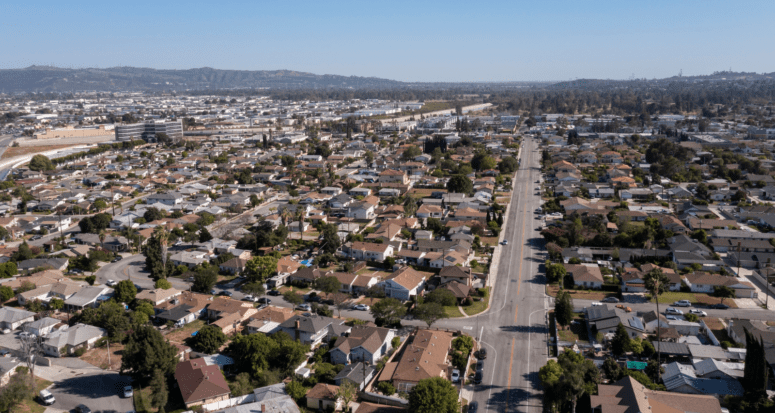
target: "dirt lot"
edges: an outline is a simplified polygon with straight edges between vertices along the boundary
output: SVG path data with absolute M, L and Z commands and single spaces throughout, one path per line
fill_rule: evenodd
M 117 343 L 110 343 L 110 363 L 108 366 L 108 354 L 107 347 L 97 348 L 92 349 L 86 352 L 80 359 L 100 368 L 116 371 L 120 369 L 121 363 L 121 358 L 123 353 L 124 345 Z
M 59 149 L 72 147 L 78 145 L 53 145 L 49 146 L 39 146 L 17 147 L 9 147 L 2 156 L 2 159 L 10 158 L 18 156 L 39 153 Z
M 446 193 L 448 191 L 445 189 L 436 189 L 418 188 L 414 188 L 407 192 L 411 197 L 416 198 L 430 197 L 433 192 L 442 192 Z
M 570 293 L 572 298 L 575 299 L 594 300 L 598 301 L 608 296 L 615 296 L 615 294 L 610 292 L 590 290 L 591 291 L 581 290 L 565 290 Z M 559 285 L 554 284 L 547 286 L 547 294 L 555 298 L 559 290 Z

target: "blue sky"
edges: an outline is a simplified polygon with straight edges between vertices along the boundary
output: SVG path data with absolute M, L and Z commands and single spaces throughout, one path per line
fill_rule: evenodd
M 174 69 L 205 67 L 246 70 L 293 70 L 324 74 L 371 76 L 407 81 L 522 81 L 590 78 L 669 77 L 683 70 L 684 75 L 707 74 L 721 70 L 775 72 L 772 24 L 775 8 L 774 1 L 572 1 L 321 1 L 160 1 L 150 2 L 60 1 L 5 2 L 0 27 L 0 68 L 20 68 L 35 64 L 65 67 L 98 67 L 129 66 Z

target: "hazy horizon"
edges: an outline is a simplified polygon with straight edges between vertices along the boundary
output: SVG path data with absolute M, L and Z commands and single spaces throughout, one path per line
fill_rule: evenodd
M 0 30 L 5 41 L 1 69 L 18 69 L 36 65 L 78 69 L 87 68 L 133 67 L 184 70 L 206 67 L 228 70 L 285 70 L 332 75 L 373 77 L 408 82 L 528 82 L 565 81 L 579 78 L 620 80 L 632 78 L 667 78 L 683 72 L 684 76 L 704 75 L 727 70 L 758 73 L 775 72 L 775 55 L 767 52 L 769 17 L 775 14 L 775 3 L 759 1 L 739 5 L 715 1 L 674 3 L 661 0 L 638 5 L 615 2 L 579 3 L 566 1 L 527 3 L 498 1 L 474 5 L 462 2 L 397 2 L 366 5 L 358 2 L 304 3 L 290 9 L 287 4 L 227 3 L 161 3 L 139 2 L 109 6 L 93 1 L 57 3 L 43 1 L 32 4 L 15 3 L 5 7 L 5 23 Z

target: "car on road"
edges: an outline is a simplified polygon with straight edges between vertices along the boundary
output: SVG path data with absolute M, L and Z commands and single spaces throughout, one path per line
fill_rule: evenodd
M 11 334 L 12 332 L 12 330 L 5 328 L 7 329 L 4 329 L 0 330 L 1 333 L 2 331 L 2 334 Z
M 30 241 L 35 241 L 40 239 L 43 237 L 40 235 L 36 235 L 32 237 L 31 236 Z
M 682 307 L 689 307 L 691 306 L 691 302 L 688 300 L 680 300 L 673 303 L 673 306 Z
M 1 351 L 0 349 L 0 357 L 8 357 L 10 354 L 10 350 L 6 349 L 2 349 Z
M 277 290 L 271 290 L 267 292 L 268 295 L 275 296 L 279 296 L 280 294 L 281 293 Z
M 311 306 L 308 304 L 304 303 L 297 305 L 297 309 L 304 311 L 311 311 Z
M 256 301 L 260 304 L 267 304 L 267 305 L 271 303 L 271 299 L 263 297 L 261 298 L 260 298 Z
M 79 404 L 75 409 L 77 413 L 91 413 L 91 410 L 87 406 L 83 404 Z
M 224 290 L 220 292 L 219 295 L 225 296 L 229 296 L 229 297 L 233 296 L 233 292 L 226 290 Z
M 20 339 L 21 338 L 35 338 L 36 336 L 35 334 L 28 332 L 24 331 L 19 334 Z
M 118 262 L 122 260 L 122 257 L 120 256 L 115 257 L 111 262 L 114 263 Z
M 619 301 L 617 298 L 613 297 L 607 297 L 602 300 L 600 300 L 604 303 L 618 303 Z
M 665 311 L 665 315 L 666 314 L 683 315 L 683 311 L 680 310 L 672 307 L 668 307 Z
M 458 383 L 460 380 L 460 371 L 456 369 L 453 369 L 450 379 L 452 383 Z
M 251 295 L 245 295 L 242 299 L 242 300 L 247 301 L 254 301 L 254 297 Z
M 106 281 L 106 285 L 109 286 L 116 286 L 117 284 L 117 282 L 115 280 L 109 279 Z
M 123 389 L 123 396 L 124 398 L 128 398 L 133 397 L 133 390 L 132 386 L 125 386 Z
M 473 401 L 469 403 L 468 410 L 469 413 L 476 413 L 478 410 L 478 403 L 477 401 Z
M 694 314 L 699 316 L 702 317 L 706 317 L 707 315 L 708 314 L 704 311 L 697 309 L 692 309 L 688 312 L 691 314 Z
M 478 358 L 482 360 L 487 358 L 487 353 L 485 348 L 481 348 L 478 352 Z
M 353 309 L 361 311 L 369 311 L 370 309 L 371 308 L 367 305 L 363 304 L 355 304 L 357 305 L 353 306 Z
M 724 304 L 718 303 L 720 304 L 716 304 L 709 306 L 709 308 L 714 309 L 718 309 L 722 310 L 729 309 L 729 306 Z
M 677 316 L 671 315 L 667 315 L 666 318 L 668 320 L 674 321 L 678 321 L 680 320 Z
M 474 378 L 473 380 L 474 384 L 481 384 L 483 377 L 483 372 L 479 371 L 475 373 Z
M 600 302 L 594 302 L 590 304 L 594 307 L 595 306 L 601 306 L 604 304 Z
M 503 245 L 508 245 L 508 240 L 504 240 L 500 243 Z
M 42 402 L 42 404 L 47 405 L 51 405 L 55 403 L 56 401 L 52 393 L 48 390 L 44 389 L 39 392 L 39 396 Z

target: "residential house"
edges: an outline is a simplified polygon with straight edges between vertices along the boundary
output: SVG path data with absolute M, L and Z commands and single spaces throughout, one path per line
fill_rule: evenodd
M 320 411 L 330 410 L 333 411 L 340 410 L 342 406 L 342 400 L 338 395 L 339 386 L 322 383 L 318 383 L 311 389 L 307 392 L 306 396 L 307 408 Z
M 34 320 L 35 313 L 17 308 L 9 307 L 0 307 L 0 330 L 10 329 L 11 330 L 15 330 L 24 324 L 33 322 Z
M 564 264 L 567 274 L 573 278 L 575 287 L 601 289 L 604 282 L 604 279 L 600 270 L 597 264 Z
M 737 277 L 731 276 L 725 276 L 701 272 L 687 274 L 682 278 L 690 288 L 692 292 L 711 293 L 718 287 L 725 286 L 734 290 L 737 298 L 755 298 L 756 294 L 756 289 L 750 282 L 744 281 L 740 281 Z
M 173 288 L 165 289 L 159 288 L 153 289 L 143 290 L 137 293 L 136 298 L 138 300 L 147 300 L 151 302 L 155 306 L 163 303 L 174 298 L 182 295 L 183 291 Z
M 410 267 L 404 267 L 394 272 L 381 283 L 387 297 L 395 298 L 404 301 L 408 300 L 412 297 L 422 293 L 425 286 L 427 276 L 417 271 Z
M 409 392 L 417 385 L 420 380 L 437 377 L 447 378 L 451 372 L 451 367 L 448 363 L 448 355 L 454 335 L 449 332 L 438 330 L 418 330 L 410 343 L 406 345 L 400 360 L 387 363 L 377 381 L 390 381 L 399 392 Z
M 107 331 L 104 329 L 80 323 L 66 329 L 56 331 L 48 335 L 42 344 L 42 348 L 45 354 L 54 357 L 59 357 L 72 354 L 76 349 L 88 349 L 93 348 L 97 340 L 107 335 Z
M 230 395 L 230 389 L 218 365 L 208 365 L 201 359 L 195 359 L 182 362 L 177 365 L 174 375 L 179 387 L 184 402 L 187 408 L 197 405 L 207 404 L 228 399 Z
M 396 331 L 391 329 L 367 326 L 354 326 L 348 337 L 339 337 L 332 348 L 329 352 L 332 364 L 348 364 L 360 361 L 364 361 L 371 365 L 375 365 L 392 348 L 391 341 L 396 335 Z
M 305 344 L 315 347 L 323 341 L 335 336 L 341 336 L 351 329 L 343 323 L 347 320 L 318 316 L 319 315 L 305 316 L 296 315 L 280 324 L 279 330 L 287 333 L 290 337 L 300 341 Z
M 664 391 L 649 390 L 630 376 L 626 376 L 615 383 L 606 385 L 600 383 L 597 395 L 590 396 L 592 412 L 597 413 L 626 413 L 649 412 L 691 413 L 699 412 L 708 413 L 722 413 L 722 409 L 718 398 L 713 396 L 676 393 Z
M 452 281 L 456 281 L 464 285 L 471 287 L 473 284 L 474 277 L 471 272 L 471 269 L 467 267 L 449 266 L 444 266 L 439 273 L 440 283 L 441 285 L 448 283 Z
M 65 300 L 65 309 L 68 311 L 77 311 L 89 307 L 97 307 L 104 301 L 106 301 L 112 297 L 114 293 L 112 288 L 101 286 L 89 286 L 82 288 Z
M 341 252 L 345 257 L 352 258 L 359 260 L 382 262 L 384 259 L 393 255 L 394 249 L 393 245 L 388 243 L 371 243 L 355 241 L 346 245 L 342 248 Z
M 157 319 L 165 321 L 172 321 L 176 324 L 181 326 L 197 319 L 203 315 L 206 307 L 214 299 L 211 295 L 195 293 L 184 291 L 181 295 L 154 307 L 158 314 L 156 315 Z
M 32 322 L 28 323 L 23 326 L 24 331 L 34 334 L 39 337 L 43 337 L 47 335 L 53 331 L 55 326 L 63 324 L 63 321 L 54 318 L 48 317 L 44 317 Z
M 369 365 L 365 365 L 361 362 L 357 362 L 357 363 L 346 365 L 337 375 L 334 379 L 334 383 L 339 386 L 346 382 L 350 382 L 360 391 L 364 389 L 366 385 L 372 380 L 376 372 L 375 364 Z M 361 411 L 360 407 L 357 411 Z

